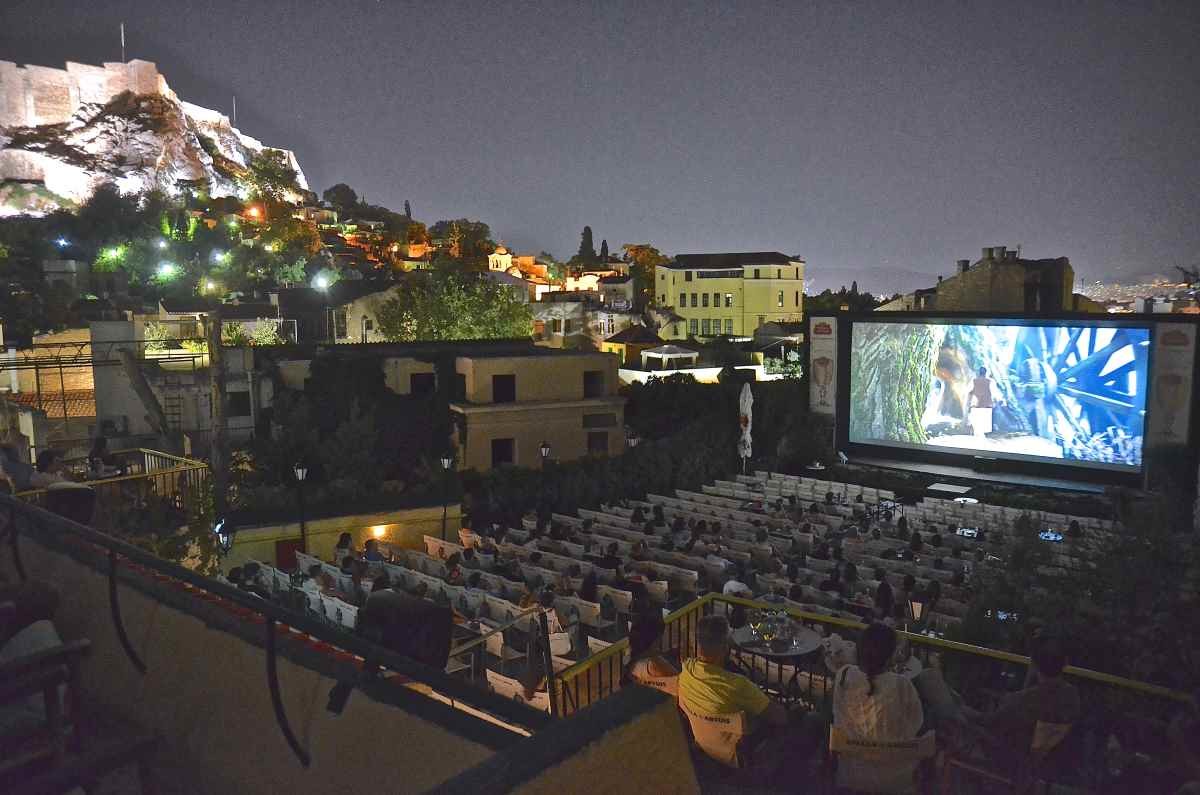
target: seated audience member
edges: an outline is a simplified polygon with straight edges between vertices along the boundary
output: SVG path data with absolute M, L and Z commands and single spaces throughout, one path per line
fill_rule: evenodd
M 647 545 L 645 541 L 639 541 L 634 544 L 630 556 L 633 561 L 643 562 L 650 559 L 650 554 Z
M 889 620 L 893 617 L 896 603 L 893 590 L 886 578 L 886 573 L 880 568 L 876 568 L 875 577 L 879 582 L 874 595 L 874 614 L 879 621 Z
M 1081 704 L 1078 690 L 1063 678 L 1062 673 L 1066 663 L 1066 655 L 1061 644 L 1052 637 L 1035 638 L 1025 689 L 1006 697 L 996 711 L 984 713 L 964 707 L 963 712 L 968 719 L 985 730 L 994 741 L 994 748 L 1000 755 L 1020 760 L 1030 751 L 1037 722 L 1073 725 L 1080 718 Z
M 107 446 L 108 440 L 103 436 L 97 436 L 92 445 L 87 457 L 88 467 L 93 476 L 106 477 L 126 474 L 124 463 L 118 460 L 116 456 L 109 451 Z
M 845 562 L 842 577 L 843 585 L 842 594 L 849 599 L 855 598 L 864 588 L 862 581 L 858 577 L 857 566 L 852 562 Z
M 913 531 L 909 540 L 909 548 L 912 552 L 917 553 L 921 551 L 924 545 L 923 539 L 919 531 Z
M 336 565 L 340 565 L 347 556 L 354 557 L 356 554 L 351 534 L 347 532 L 341 533 L 333 551 L 332 562 Z
M 644 525 L 646 520 L 643 508 L 639 506 L 634 509 L 630 519 L 630 525 Z
M 354 563 L 355 565 L 356 558 L 349 555 L 342 557 L 340 564 L 340 573 L 348 575 L 353 575 L 355 568 Z
M 701 618 L 697 628 L 698 656 L 685 661 L 679 680 L 679 697 L 681 702 L 698 711 L 713 714 L 725 714 L 744 712 L 749 719 L 760 724 L 783 726 L 787 724 L 787 713 L 781 705 L 773 701 L 745 676 L 728 671 L 725 667 L 730 647 L 729 624 L 724 616 L 712 615 Z
M 664 623 L 658 611 L 648 610 L 634 615 L 628 634 L 630 661 L 625 670 L 626 677 L 635 680 L 646 678 L 665 678 L 679 675 L 679 670 L 669 661 L 662 657 L 658 649 L 659 640 L 664 630 Z
M 828 572 L 828 578 L 821 582 L 818 586 L 818 590 L 830 592 L 843 593 L 844 587 L 841 578 L 841 574 L 838 566 L 836 566 Z
M 799 583 L 795 583 L 790 586 L 788 593 L 788 600 L 795 602 L 805 602 L 805 597 L 804 586 Z
M 462 566 L 467 569 L 478 569 L 482 568 L 482 563 L 474 547 L 469 546 L 464 548 L 461 554 L 461 558 Z
M 597 576 L 594 571 L 589 571 L 583 578 L 577 595 L 581 600 L 595 603 L 599 602 L 597 591 L 598 585 L 597 580 Z
M 650 536 L 654 536 L 656 532 L 656 526 L 652 519 L 645 523 L 642 528 L 643 534 Z
M 606 549 L 604 555 L 595 565 L 603 569 L 614 570 L 618 568 L 622 563 L 622 559 L 619 553 L 619 547 L 618 543 L 614 541 L 609 544 Z
M 730 595 L 748 598 L 753 598 L 753 591 L 750 585 L 746 581 L 747 577 L 742 566 L 735 565 L 729 578 L 724 585 L 722 592 L 725 595 Z
M 449 556 L 445 563 L 447 573 L 445 578 L 447 583 L 451 585 L 462 585 L 465 579 L 465 576 L 461 564 L 461 556 L 456 552 Z
M 887 670 L 896 646 L 896 634 L 891 628 L 879 623 L 872 623 L 863 632 L 857 643 L 857 663 L 844 666 L 834 674 L 833 723 L 851 738 L 882 741 L 899 741 L 915 738 L 924 720 L 924 713 L 917 690 L 907 678 Z
M 373 538 L 365 541 L 363 557 L 367 562 L 382 562 L 386 560 L 379 547 L 379 541 Z
M 901 516 L 896 523 L 896 533 L 898 538 L 902 540 L 907 540 L 909 536 L 909 531 L 907 518 L 905 516 Z

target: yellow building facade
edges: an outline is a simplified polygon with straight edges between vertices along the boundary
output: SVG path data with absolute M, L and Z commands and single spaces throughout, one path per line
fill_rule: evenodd
M 680 320 L 663 325 L 659 332 L 661 338 L 673 340 L 722 336 L 746 337 L 767 322 L 800 322 L 803 318 L 804 260 L 776 252 L 735 252 L 731 253 L 679 255 L 669 265 L 657 267 L 656 300 L 659 308 L 669 308 Z
M 482 471 L 507 464 L 535 468 L 541 466 L 540 446 L 549 445 L 551 460 L 567 461 L 589 456 L 619 455 L 624 449 L 624 398 L 618 395 L 618 358 L 612 354 L 557 351 L 539 348 L 534 355 L 461 356 L 456 359 L 459 400 L 450 404 L 458 423 L 457 467 Z

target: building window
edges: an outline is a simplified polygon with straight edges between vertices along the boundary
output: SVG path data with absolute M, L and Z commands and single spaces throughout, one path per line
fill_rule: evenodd
M 710 319 L 704 318 L 701 322 L 701 336 L 710 336 L 711 332 Z
M 504 403 L 515 402 L 516 398 L 516 393 L 515 374 L 505 374 L 501 375 L 492 375 L 492 381 L 493 403 Z
M 782 276 L 782 271 L 781 269 L 777 269 L 777 274 L 776 278 L 781 280 Z
M 784 291 L 779 291 L 777 297 L 777 307 L 783 308 L 784 304 Z
M 374 330 L 374 326 L 373 319 L 367 317 L 363 323 L 364 330 L 369 332 Z
M 665 294 L 661 294 L 660 297 L 659 302 L 660 304 L 665 305 L 667 301 L 667 298 Z
M 765 322 L 765 315 L 757 315 L 757 326 L 761 328 Z
M 553 333 L 558 334 L 562 333 L 562 320 L 559 318 L 554 318 L 551 322 L 551 328 Z
M 412 373 L 410 376 L 410 394 L 415 395 L 428 395 L 436 392 L 436 375 L 433 373 Z
M 465 401 L 467 392 L 466 387 L 466 376 L 462 373 L 455 373 L 453 400 L 458 401 Z
M 724 302 L 724 306 L 727 308 L 731 308 L 733 305 L 733 293 L 725 293 Z
M 756 268 L 754 270 L 754 279 L 759 279 L 760 277 L 760 269 Z
M 544 339 L 546 331 L 546 325 L 544 321 L 539 320 L 535 320 L 533 325 L 534 331 L 534 335 L 536 339 Z
M 679 304 L 680 307 L 687 307 L 687 297 L 686 293 L 680 293 L 680 297 Z
M 609 434 L 605 431 L 592 431 L 587 434 L 588 455 L 595 456 L 608 456 L 608 440 Z
M 709 306 L 709 295 L 707 292 L 702 294 L 702 306 L 706 308 Z
M 348 314 L 345 308 L 336 310 L 334 314 L 335 320 L 335 334 L 336 338 L 347 338 L 347 320 Z
M 573 333 L 574 329 L 574 325 L 573 320 L 568 318 L 563 320 L 563 331 L 564 335 Z
M 251 410 L 250 393 L 247 391 L 241 391 L 227 393 L 227 409 L 230 417 L 246 417 L 251 416 Z
M 601 413 L 597 414 L 583 414 L 583 429 L 592 429 L 616 427 L 617 423 L 616 415 L 613 413 Z
M 691 307 L 696 308 L 698 305 L 698 293 L 691 293 Z
M 719 307 L 721 304 L 721 294 L 717 292 L 713 292 L 713 300 L 712 307 Z
M 690 271 L 685 271 L 684 277 L 686 282 L 689 282 L 693 280 L 693 273 Z
M 592 370 L 583 372 L 583 398 L 596 398 L 604 396 L 605 392 L 605 381 L 604 372 L 600 370 Z
M 694 336 L 694 335 L 698 334 L 698 319 L 690 319 L 689 322 L 689 333 Z
M 799 279 L 800 279 L 799 272 L 799 267 L 795 268 L 795 274 L 794 278 Z
M 733 326 L 733 319 L 728 317 L 725 321 L 725 332 L 727 335 L 731 335 L 734 333 Z
M 606 329 L 608 335 L 613 335 L 615 328 L 615 321 L 613 315 L 608 315 L 606 319 Z
M 800 306 L 800 291 L 798 290 L 796 291 L 795 292 L 795 306 L 798 307 Z
M 510 465 L 515 463 L 515 441 L 511 438 L 501 438 L 491 440 L 491 466 L 494 468 L 504 465 Z

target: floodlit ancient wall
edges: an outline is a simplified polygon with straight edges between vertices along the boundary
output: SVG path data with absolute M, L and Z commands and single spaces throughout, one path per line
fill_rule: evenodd
M 136 59 L 125 63 L 107 62 L 100 66 L 70 62 L 62 69 L 0 61 L 0 126 L 33 126 L 66 122 L 84 103 L 104 103 L 126 90 L 139 94 L 157 94 L 177 99 L 154 63 Z

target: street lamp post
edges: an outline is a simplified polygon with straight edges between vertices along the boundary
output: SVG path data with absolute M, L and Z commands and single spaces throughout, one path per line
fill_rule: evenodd
M 305 517 L 304 491 L 304 484 L 308 471 L 307 466 L 302 463 L 297 463 L 294 467 L 294 474 L 297 482 L 299 514 L 300 518 L 301 550 L 307 554 L 307 541 Z
M 541 476 L 539 479 L 539 496 L 538 517 L 539 523 L 542 516 L 542 509 L 545 505 L 545 475 L 547 462 L 551 453 L 551 447 L 548 442 L 544 441 L 539 445 L 539 452 L 541 459 Z
M 444 454 L 440 460 L 444 472 L 443 487 L 443 510 L 441 534 L 441 539 L 445 542 L 449 494 L 448 488 L 450 472 L 453 464 L 453 460 L 452 456 L 448 454 Z

